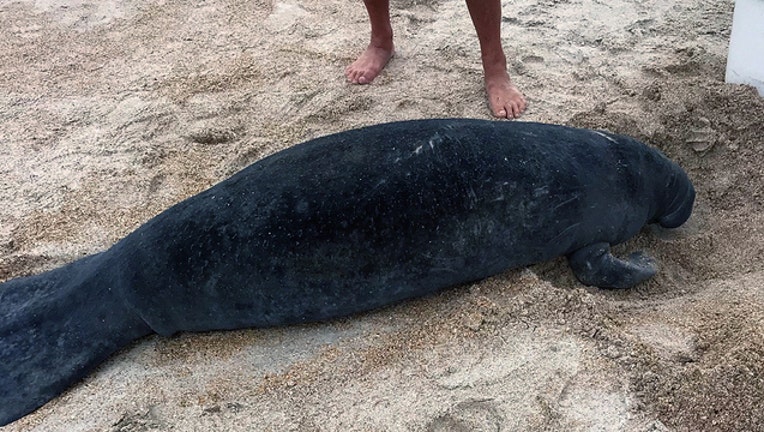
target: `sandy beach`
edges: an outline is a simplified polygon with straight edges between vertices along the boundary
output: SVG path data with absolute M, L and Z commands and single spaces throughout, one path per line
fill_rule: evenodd
M 602 129 L 632 135 L 660 149 L 686 169 L 698 192 L 695 213 L 684 227 L 670 232 L 650 228 L 615 250 L 621 254 L 640 248 L 656 258 L 661 269 L 655 278 L 629 291 L 601 290 L 580 285 L 562 259 L 506 273 L 432 297 L 329 323 L 285 328 L 148 337 L 121 351 L 66 393 L 1 431 L 654 431 L 764 431 L 764 101 L 752 87 L 723 83 L 733 8 L 731 0 L 516 0 L 503 2 L 502 34 L 511 76 L 530 102 L 524 120 Z M 214 184 L 264 156 L 315 137 L 355 127 L 395 120 L 438 117 L 490 118 L 483 88 L 478 42 L 463 0 L 392 0 L 391 9 L 398 52 L 371 86 L 347 85 L 342 71 L 368 43 L 368 21 L 361 1 L 322 0 L 196 0 L 11 0 L 0 4 L 0 280 L 41 272 L 106 248 L 167 207 Z

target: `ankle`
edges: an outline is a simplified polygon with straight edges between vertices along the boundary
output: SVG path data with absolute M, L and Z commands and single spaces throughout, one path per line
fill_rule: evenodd
M 507 65 L 506 58 L 503 51 L 499 50 L 488 53 L 481 54 L 481 58 L 486 79 L 493 78 L 502 78 L 507 75 Z
M 508 73 L 505 68 L 497 68 L 491 69 L 485 68 L 484 73 L 484 82 L 487 87 L 496 86 L 503 86 L 507 84 L 511 84 L 511 80 Z
M 371 39 L 368 46 L 388 51 L 392 51 L 394 46 L 393 41 L 393 37 L 392 30 L 390 30 L 389 33 L 382 33 L 376 32 L 372 33 Z

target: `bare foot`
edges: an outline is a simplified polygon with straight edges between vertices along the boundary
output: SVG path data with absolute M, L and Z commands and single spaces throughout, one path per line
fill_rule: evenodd
M 485 86 L 490 109 L 495 117 L 512 119 L 518 118 L 525 109 L 527 105 L 526 101 L 523 95 L 511 81 L 505 70 L 501 73 L 498 73 L 491 77 L 486 76 L 485 81 Z
M 344 71 L 348 81 L 355 84 L 369 84 L 376 78 L 394 54 L 393 46 L 390 43 L 389 47 L 370 44 L 362 54 L 351 64 Z

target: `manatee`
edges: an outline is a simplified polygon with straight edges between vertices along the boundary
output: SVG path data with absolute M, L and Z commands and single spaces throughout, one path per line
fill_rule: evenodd
M 566 256 L 574 274 L 584 284 L 607 288 L 628 288 L 656 274 L 654 261 L 639 251 L 623 259 L 611 255 L 610 248 L 636 235 L 644 225 L 655 223 L 668 228 L 679 227 L 691 215 L 695 191 L 685 172 L 659 151 L 624 135 L 548 124 L 457 119 L 429 119 L 380 124 L 317 138 L 268 156 L 214 186 L 165 210 L 105 251 L 37 275 L 10 280 L 0 285 L 0 424 L 6 424 L 28 414 L 79 381 L 115 351 L 146 335 L 275 326 L 328 320 L 373 309 L 485 278 L 507 270 Z

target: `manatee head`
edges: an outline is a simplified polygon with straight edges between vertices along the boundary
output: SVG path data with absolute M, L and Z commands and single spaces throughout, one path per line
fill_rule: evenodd
M 653 221 L 659 223 L 662 227 L 669 228 L 674 228 L 678 227 L 688 220 L 691 214 L 695 198 L 695 190 L 686 173 L 676 164 L 666 158 L 666 165 L 661 180 L 657 182 L 656 186 L 658 189 L 656 193 L 657 198 L 655 215 Z
M 643 193 L 646 201 L 649 205 L 648 214 L 648 223 L 657 223 L 666 228 L 674 228 L 678 227 L 688 220 L 692 212 L 695 198 L 695 190 L 685 171 L 677 164 L 668 158 L 659 150 L 628 136 L 613 134 L 603 131 L 594 131 L 616 145 L 619 157 L 632 163 L 633 174 L 640 177 L 638 193 Z

